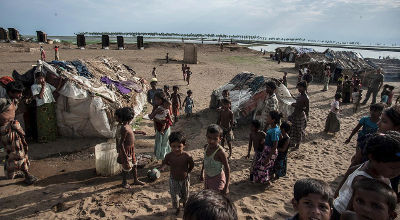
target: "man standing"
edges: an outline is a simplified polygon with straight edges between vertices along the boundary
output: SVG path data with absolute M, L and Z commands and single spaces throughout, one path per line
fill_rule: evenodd
M 328 89 L 329 83 L 331 76 L 330 66 L 326 66 L 325 70 L 324 71 L 324 88 L 320 91 L 327 91 Z
M 7 155 L 6 154 L 5 171 L 6 177 L 10 179 L 14 179 L 20 171 L 23 173 L 25 178 L 25 183 L 32 184 L 38 180 L 28 172 L 30 163 L 28 157 L 28 146 L 25 140 L 25 134 L 19 122 L 15 118 L 15 113 L 17 109 L 18 99 L 22 98 L 22 93 L 24 89 L 23 85 L 19 82 L 14 81 L 7 84 L 6 89 L 7 92 L 5 97 L 0 98 L 0 131 L 1 145 L 5 148 Z
M 382 70 L 380 67 L 377 71 L 377 72 L 369 82 L 368 88 L 365 99 L 364 100 L 361 104 L 364 105 L 366 104 L 370 97 L 372 92 L 373 97 L 372 98 L 372 103 L 370 104 L 375 104 L 376 102 L 376 97 L 383 84 L 384 75 L 382 74 Z

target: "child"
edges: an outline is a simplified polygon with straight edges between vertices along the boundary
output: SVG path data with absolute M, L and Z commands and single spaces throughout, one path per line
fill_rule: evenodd
M 205 145 L 205 150 L 203 163 L 200 180 L 204 179 L 205 185 L 205 189 L 209 189 L 218 191 L 226 195 L 229 191 L 230 179 L 230 169 L 226 155 L 220 145 L 221 140 L 223 131 L 218 125 L 214 124 L 208 126 L 206 135 L 207 139 L 207 145 Z
M 338 76 L 337 83 L 337 88 L 336 93 L 341 93 L 343 92 L 343 88 L 344 78 L 342 73 L 341 72 Z
M 238 220 L 237 212 L 236 208 L 234 204 L 230 199 L 223 195 L 215 191 L 211 190 L 203 190 L 193 195 L 188 199 L 187 204 L 184 209 L 183 220 L 200 220 L 204 219 L 211 220 Z
M 222 91 L 222 99 L 220 99 L 218 100 L 217 109 L 219 112 L 222 108 L 222 101 L 223 99 L 227 99 L 230 100 L 230 97 L 229 90 L 226 89 Z
M 170 99 L 171 97 L 169 90 L 169 86 L 168 85 L 164 85 L 164 86 L 163 90 L 167 98 Z
M 287 88 L 287 74 L 289 73 L 285 72 L 284 71 L 284 75 L 282 81 L 283 79 L 283 83 Z
M 386 85 L 383 86 L 383 89 L 381 93 L 381 103 L 387 104 L 389 96 L 388 86 L 390 86 L 386 84 Z
M 326 120 L 324 132 L 327 133 L 335 133 L 339 131 L 340 129 L 340 122 L 338 116 L 338 115 L 340 111 L 339 103 L 342 96 L 340 93 L 336 93 L 335 96 L 335 100 L 331 103 L 331 107 L 330 111 Z
M 174 118 L 174 122 L 177 122 L 178 120 L 179 113 L 179 109 L 182 108 L 181 100 L 180 95 L 178 92 L 179 91 L 179 87 L 177 86 L 173 86 L 173 93 L 171 95 L 170 99 L 172 103 L 172 111 Z
M 390 107 L 392 104 L 394 94 L 393 89 L 394 91 L 394 86 L 389 86 L 388 89 L 389 94 L 388 97 L 387 105 Z
M 378 180 L 388 185 L 390 184 L 389 178 L 393 178 L 400 175 L 400 153 L 400 133 L 396 132 L 390 132 L 386 134 L 382 134 L 378 133 L 373 135 L 368 141 L 366 147 L 366 154 L 370 160 L 362 164 L 353 172 L 347 177 L 344 183 L 340 188 L 338 197 L 334 201 L 334 207 L 333 220 L 340 219 L 340 215 L 349 207 L 350 200 L 353 195 L 353 190 L 352 186 L 358 181 L 362 179 L 369 178 Z
M 349 76 L 347 75 L 345 75 L 344 78 L 343 91 L 342 95 L 343 99 L 343 103 L 350 103 L 352 87 L 353 87 L 353 84 L 351 80 L 349 80 Z
M 181 132 L 172 132 L 169 137 L 170 147 L 171 145 L 172 152 L 168 153 L 162 163 L 161 170 L 164 170 L 166 166 L 170 166 L 170 181 L 169 179 L 170 187 L 170 192 L 172 200 L 173 208 L 176 209 L 176 215 L 178 215 L 180 211 L 180 203 L 183 203 L 184 208 L 189 195 L 189 191 L 190 181 L 189 174 L 194 167 L 194 163 L 193 159 L 184 149 L 186 143 L 186 139 Z M 178 203 L 177 196 L 179 196 L 180 200 Z
M 193 110 L 194 104 L 192 97 L 191 99 L 192 91 L 190 90 L 187 91 L 187 96 L 184 101 L 183 104 L 185 107 L 185 112 L 188 118 L 189 117 L 190 117 L 192 113 L 192 108 Z
M 326 220 L 330 220 L 332 213 L 332 206 L 333 194 L 331 189 L 329 185 L 324 181 L 311 178 L 307 178 L 296 181 L 294 188 L 294 197 L 292 200 L 292 204 L 294 208 L 297 212 L 297 214 L 287 220 L 306 220 L 313 219 Z
M 40 48 L 41 60 L 44 61 L 46 60 L 46 56 L 45 51 L 43 48 L 43 46 L 40 46 Z
M 190 67 L 187 67 L 186 73 L 186 77 L 187 85 L 191 84 L 190 83 L 190 78 L 192 74 L 191 70 L 190 72 Z
M 157 78 L 156 67 L 153 67 L 152 74 L 152 76 L 153 78 Z
M 59 46 L 55 46 L 54 48 L 55 54 L 55 60 L 58 61 L 59 59 Z
M 170 124 L 166 123 L 167 122 L 171 121 L 170 111 L 171 105 L 171 104 L 168 99 L 167 101 L 163 102 L 163 104 L 157 107 L 157 111 L 158 113 L 153 117 L 157 120 L 155 120 L 156 128 L 161 134 L 164 134 L 166 129 Z
M 166 53 L 166 63 L 169 63 L 169 53 Z
M 348 144 L 353 136 L 358 132 L 357 144 L 356 151 L 355 155 L 353 156 L 351 166 L 358 165 L 356 164 L 361 164 L 362 150 L 362 144 L 368 134 L 372 134 L 376 132 L 377 132 L 378 128 L 378 124 L 377 124 L 380 119 L 384 106 L 381 104 L 375 103 L 377 104 L 374 104 L 370 105 L 370 116 L 365 116 L 361 118 L 358 124 L 353 130 L 349 137 L 348 138 L 345 142 L 345 144 Z M 362 128 L 362 129 L 359 133 L 360 128 Z
M 275 178 L 278 179 L 282 177 L 286 176 L 287 168 L 287 156 L 290 139 L 289 135 L 288 137 L 288 132 L 290 131 L 291 125 L 287 122 L 282 122 L 281 126 L 280 127 L 281 133 L 280 138 L 278 142 L 278 155 L 275 162 L 274 168 L 275 174 Z
M 122 186 L 125 188 L 130 188 L 130 186 L 127 182 L 127 178 L 128 172 L 132 170 L 134 179 L 134 185 L 144 185 L 144 183 L 138 180 L 137 173 L 137 168 L 134 147 L 135 138 L 134 134 L 141 134 L 146 135 L 146 133 L 139 131 L 133 131 L 130 124 L 134 117 L 134 112 L 132 108 L 128 107 L 117 109 L 115 113 L 117 121 L 119 125 L 118 131 L 116 135 L 116 144 L 118 155 L 117 162 L 121 164 L 122 168 L 122 178 L 123 176 Z
M 271 126 L 267 131 L 265 141 L 265 145 L 260 159 L 256 163 L 254 167 L 254 181 L 261 183 L 269 184 L 274 173 L 274 165 L 277 154 L 277 150 L 279 138 L 281 132 L 279 128 L 280 121 L 283 115 L 275 110 L 269 112 L 267 119 L 267 123 Z
M 247 159 L 250 158 L 251 149 L 254 148 L 254 152 L 255 152 L 252 164 L 250 170 L 250 181 L 253 181 L 254 172 L 254 168 L 256 161 L 257 161 L 261 158 L 261 154 L 263 150 L 266 134 L 261 129 L 261 122 L 258 120 L 253 120 L 251 126 L 251 130 L 249 140 L 248 153 L 246 157 Z
M 291 139 L 289 145 L 295 149 L 299 148 L 301 142 L 305 135 L 305 130 L 307 126 L 307 120 L 309 116 L 309 100 L 308 96 L 306 92 L 307 88 L 307 83 L 304 81 L 300 81 L 302 82 L 297 83 L 297 88 L 300 94 L 296 97 L 296 102 L 291 104 L 291 106 L 295 108 L 294 109 L 293 113 L 288 117 L 288 119 L 292 124 L 291 130 L 289 135 Z
M 374 219 L 387 220 L 391 220 L 395 219 L 397 215 L 395 211 L 396 207 L 396 195 L 394 191 L 387 185 L 377 180 L 368 178 L 366 179 L 362 179 L 355 183 L 352 187 L 354 193 L 350 204 L 351 206 L 350 210 L 343 213 L 340 220 Z
M 231 102 L 227 99 L 223 99 L 222 102 L 222 108 L 219 112 L 217 123 L 223 130 L 222 140 L 221 144 L 223 148 L 225 144 L 226 141 L 229 149 L 229 153 L 228 160 L 231 156 L 232 152 L 232 143 L 231 143 L 234 139 L 233 130 L 232 132 L 234 118 L 233 113 L 230 109 Z
M 354 107 L 353 108 L 353 113 L 356 113 L 358 111 L 360 104 L 360 102 L 362 98 L 362 89 L 357 89 L 359 88 L 354 87 L 352 95 L 352 99 Z
M 154 97 L 156 93 L 161 91 L 162 93 L 162 90 L 160 89 L 155 88 L 157 87 L 157 80 L 156 78 L 152 78 L 150 84 L 151 88 L 152 89 L 148 90 L 147 95 L 147 102 L 151 104 L 153 108 L 153 110 L 155 109 L 156 105 L 155 106 L 155 101 Z
M 186 81 L 186 67 L 183 63 L 181 69 L 183 73 L 183 80 Z

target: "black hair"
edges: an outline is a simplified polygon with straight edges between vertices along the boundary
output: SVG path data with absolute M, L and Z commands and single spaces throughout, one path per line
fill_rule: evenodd
M 44 77 L 45 79 L 46 75 L 44 72 L 38 71 L 40 72 L 36 72 L 35 74 L 35 78 L 37 78 Z
M 192 94 L 192 92 L 193 91 L 189 90 L 188 89 L 187 94 Z
M 201 220 L 205 219 L 210 220 L 238 220 L 237 212 L 236 208 L 233 202 L 228 198 L 220 193 L 216 191 L 210 190 L 204 190 L 190 196 L 186 204 L 184 209 L 183 220 Z
M 282 130 L 285 130 L 286 134 L 287 133 L 290 131 L 291 127 L 292 126 L 290 122 L 286 121 L 283 121 L 280 126 L 281 131 Z
M 384 114 L 388 117 L 389 117 L 392 122 L 395 126 L 399 126 L 400 124 L 400 105 L 396 105 L 394 106 L 393 106 L 384 110 Z
M 275 90 L 277 88 L 276 83 L 272 81 L 269 81 L 265 83 L 265 85 L 273 90 Z
M 345 74 L 344 79 L 348 79 L 349 77 L 350 76 L 346 75 Z
M 13 82 L 9 82 L 6 86 L 6 91 L 8 92 L 15 93 L 15 92 L 19 93 L 24 91 L 24 84 L 23 86 L 22 82 L 18 81 L 11 81 Z
M 167 98 L 165 93 L 160 91 L 161 92 L 156 92 L 154 96 L 155 97 L 156 97 L 162 100 L 161 106 L 164 102 L 168 101 L 168 98 Z
M 397 198 L 396 194 L 393 189 L 386 184 L 378 180 L 371 178 L 364 178 L 355 182 L 352 186 L 353 192 L 353 196 L 357 190 L 360 190 L 373 191 L 379 194 L 384 196 L 390 212 L 393 212 L 396 208 Z
M 229 90 L 226 89 L 221 92 L 223 93 L 227 93 L 229 97 Z
M 174 87 L 173 85 L 173 90 L 178 89 L 179 91 L 179 88 L 176 84 Z
M 385 106 L 381 103 L 374 103 L 376 104 L 371 104 L 370 107 L 370 111 L 381 111 L 379 112 L 383 111 L 384 107 Z
M 387 88 L 390 90 L 394 90 L 394 86 L 391 86 L 391 85 Z
M 164 85 L 164 89 L 169 89 L 169 85 Z
M 278 112 L 279 111 L 274 110 L 272 111 L 270 111 L 269 114 L 272 120 L 275 120 L 273 121 L 277 124 L 279 124 L 281 119 L 283 116 L 283 114 Z
M 261 126 L 261 122 L 258 120 L 252 120 L 251 124 L 258 130 L 259 130 Z
M 120 119 L 121 119 L 122 122 L 127 122 L 131 121 L 134 117 L 134 110 L 130 107 L 122 107 L 124 108 L 120 108 L 115 111 L 115 115 Z
M 223 98 L 221 102 L 224 104 L 229 104 L 230 106 L 231 102 L 229 99 L 225 98 L 224 99 Z
M 340 93 L 336 93 L 335 96 L 335 100 L 340 99 L 342 98 L 342 94 Z
M 169 135 L 169 140 L 170 144 L 176 142 L 177 142 L 184 145 L 186 144 L 186 139 L 184 135 L 181 131 L 177 131 L 175 132 L 171 132 L 170 137 Z
M 297 87 L 302 87 L 306 89 L 307 89 L 307 82 L 303 80 L 297 83 Z
M 212 124 L 208 126 L 207 130 L 207 134 L 214 134 L 218 133 L 221 136 L 223 132 L 222 128 L 218 125 L 216 124 Z
M 365 150 L 367 155 L 372 159 L 376 161 L 385 163 L 390 162 L 400 162 L 400 133 L 395 131 L 390 131 L 384 134 L 380 133 L 376 133 L 371 137 L 367 141 Z
M 310 194 L 316 194 L 321 195 L 324 200 L 328 201 L 328 202 L 332 208 L 333 199 L 333 195 L 331 187 L 324 181 L 322 180 L 311 178 L 307 178 L 303 179 L 297 180 L 294 186 L 294 199 L 298 202 L 304 197 L 308 196 Z

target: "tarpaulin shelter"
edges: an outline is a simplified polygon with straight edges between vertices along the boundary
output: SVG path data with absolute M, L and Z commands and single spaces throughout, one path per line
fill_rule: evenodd
M 376 68 L 372 66 L 358 53 L 350 51 L 335 51 L 328 49 L 322 53 L 318 52 L 306 53 L 301 55 L 297 58 L 295 63 L 295 67 L 299 69 L 308 66 L 315 81 L 323 81 L 323 76 L 324 70 L 326 66 L 330 66 L 331 71 L 334 75 L 334 79 L 336 80 L 335 74 L 336 75 L 340 73 L 351 76 L 356 72 L 363 80 L 364 85 L 368 79 L 372 74 L 376 72 Z
M 285 117 L 291 114 L 293 110 L 292 103 L 295 102 L 287 88 L 278 80 L 274 78 L 270 78 L 263 76 L 258 76 L 249 72 L 243 72 L 236 75 L 231 81 L 224 85 L 213 91 L 211 95 L 210 108 L 217 108 L 218 100 L 222 99 L 222 90 L 228 90 L 230 94 L 231 105 L 235 118 L 239 122 L 248 122 L 250 118 L 252 118 L 254 112 L 260 102 L 264 102 L 266 96 L 265 83 L 268 81 L 274 81 L 277 85 L 276 93 L 279 103 L 279 111 L 283 113 Z
M 289 47 L 279 47 L 275 49 L 275 56 L 276 58 L 280 58 L 281 61 L 288 62 L 295 62 L 297 56 L 301 54 L 313 52 L 315 51 L 311 48 L 295 47 L 287 46 Z
M 116 122 L 114 114 L 117 108 L 128 106 L 133 107 L 136 116 L 141 113 L 146 103 L 146 92 L 148 87 L 142 79 L 135 77 L 135 73 L 130 67 L 118 63 L 110 58 L 104 57 L 97 57 L 99 58 L 88 60 L 77 60 L 68 62 L 58 61 L 54 61 L 50 63 L 43 62 L 39 60 L 37 66 L 23 75 L 12 74 L 15 79 L 23 81 L 26 87 L 33 83 L 33 77 L 34 73 L 40 71 L 46 73 L 46 81 L 56 87 L 60 77 L 64 78 L 59 94 L 56 105 L 57 125 L 62 136 L 75 137 L 101 137 L 112 138 L 115 134 L 115 128 Z

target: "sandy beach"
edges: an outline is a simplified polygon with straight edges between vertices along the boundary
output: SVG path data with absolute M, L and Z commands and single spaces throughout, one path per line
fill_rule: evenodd
M 149 183 L 146 177 L 148 167 L 138 170 L 140 179 L 148 183 L 144 186 L 134 186 L 130 189 L 121 189 L 121 176 L 105 177 L 97 176 L 95 170 L 94 145 L 104 140 L 93 140 L 86 143 L 86 149 L 75 153 L 31 161 L 30 171 L 40 179 L 36 185 L 25 186 L 21 179 L 7 181 L 2 174 L 0 180 L 0 219 L 149 219 L 182 219 L 182 214 L 176 217 L 172 208 L 168 184 L 169 172 L 163 172 L 159 180 Z M 143 50 L 137 50 L 134 45 L 128 45 L 126 50 L 102 50 L 100 45 L 90 45 L 84 50 L 76 49 L 75 45 L 60 45 L 60 60 L 86 59 L 101 56 L 111 57 L 133 68 L 139 77 L 150 80 L 152 67 L 157 67 L 159 86 L 168 85 L 179 85 L 181 94 L 185 94 L 188 89 L 192 90 L 195 105 L 193 117 L 187 119 L 183 117 L 171 129 L 184 131 L 188 141 L 186 149 L 195 159 L 195 167 L 191 177 L 191 193 L 203 189 L 203 183 L 198 180 L 203 156 L 203 147 L 206 143 L 205 130 L 208 125 L 216 122 L 216 112 L 208 109 L 212 91 L 231 80 L 235 75 L 243 71 L 247 71 L 270 77 L 282 78 L 284 70 L 288 72 L 288 87 L 292 94 L 296 95 L 297 71 L 294 67 L 294 63 L 277 63 L 262 53 L 238 46 L 226 46 L 222 53 L 217 45 L 199 45 L 198 64 L 190 66 L 193 73 L 189 87 L 182 79 L 181 64 L 183 57 L 183 44 L 153 43 Z M 327 92 L 321 92 L 322 84 L 312 82 L 308 90 L 310 99 L 310 115 L 305 139 L 299 150 L 290 152 L 288 158 L 288 174 L 274 183 L 268 188 L 252 183 L 248 180 L 251 160 L 246 159 L 249 129 L 249 125 L 240 125 L 234 129 L 233 155 L 230 161 L 231 172 L 231 184 L 229 196 L 235 203 L 241 219 L 285 219 L 295 214 L 291 204 L 293 186 L 296 180 L 307 177 L 311 177 L 325 180 L 335 189 L 349 165 L 351 157 L 355 151 L 355 136 L 347 146 L 344 142 L 361 117 L 369 113 L 368 105 L 362 106 L 360 111 L 353 114 L 352 104 L 342 105 L 342 111 L 340 115 L 341 129 L 335 136 L 323 133 L 324 125 L 336 88 L 333 84 Z M 38 43 L 0 43 L 0 76 L 10 75 L 14 69 L 21 73 L 28 71 L 40 56 Z M 147 132 L 147 136 L 136 135 L 136 153 L 153 153 L 154 133 L 152 121 L 142 120 L 140 129 Z M 68 147 L 72 144 L 80 144 L 62 137 L 56 142 L 45 144 L 49 148 L 56 145 Z M 48 58 L 54 58 L 53 45 L 43 44 Z M 389 83 L 396 87 L 395 94 L 398 94 L 400 83 Z M 164 59 L 167 52 L 172 61 L 166 64 Z M 30 148 L 40 147 L 33 143 Z M 150 169 L 156 164 L 149 164 Z

